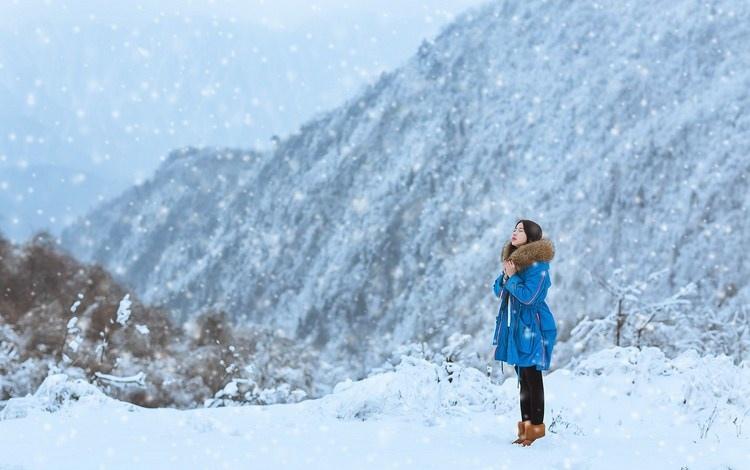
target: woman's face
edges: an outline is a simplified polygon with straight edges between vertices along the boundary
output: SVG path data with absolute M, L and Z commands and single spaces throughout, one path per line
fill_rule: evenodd
M 527 237 L 524 231 L 523 225 L 520 221 L 516 227 L 513 231 L 511 239 L 511 244 L 517 247 L 527 242 Z

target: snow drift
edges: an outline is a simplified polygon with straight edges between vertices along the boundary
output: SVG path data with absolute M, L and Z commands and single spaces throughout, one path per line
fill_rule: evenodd
M 746 468 L 750 438 L 747 420 L 750 409 L 750 371 L 746 363 L 737 366 L 726 356 L 702 357 L 689 350 L 671 361 L 655 348 L 630 348 L 610 348 L 592 355 L 572 370 L 560 369 L 545 375 L 547 436 L 526 450 L 511 444 L 519 417 L 518 390 L 513 378 L 497 384 L 480 371 L 446 362 L 439 364 L 406 355 L 391 371 L 382 371 L 363 380 L 339 382 L 332 394 L 298 403 L 186 410 L 146 409 L 95 399 L 62 400 L 58 406 L 48 407 L 51 388 L 55 397 L 88 395 L 76 381 L 69 384 L 75 392 L 66 392 L 62 376 L 53 377 L 29 402 L 38 401 L 37 413 L 8 416 L 0 422 L 2 463 L 29 469 L 54 468 L 203 468 L 210 466 L 242 465 L 250 459 L 261 468 L 380 468 L 384 466 L 450 468 L 504 468 L 525 463 L 554 468 L 680 468 Z

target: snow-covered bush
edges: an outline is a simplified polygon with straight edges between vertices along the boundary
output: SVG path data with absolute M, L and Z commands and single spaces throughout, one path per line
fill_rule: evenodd
M 381 369 L 362 380 L 355 382 L 350 379 L 337 383 L 332 394 L 320 398 L 321 406 L 339 418 L 365 420 L 388 414 L 419 416 L 427 423 L 434 423 L 434 419 L 439 416 L 458 415 L 473 411 L 493 409 L 501 404 L 510 402 L 512 391 L 508 388 L 497 387 L 485 372 L 443 359 L 439 363 L 423 358 L 403 354 L 400 362 L 390 370 Z
M 56 412 L 72 402 L 81 401 L 91 403 L 98 403 L 110 405 L 115 405 L 116 401 L 108 397 L 95 386 L 81 378 L 71 378 L 66 374 L 52 374 L 45 378 L 34 394 L 8 400 L 6 405 L 0 413 L 0 420 L 24 417 L 31 413 L 44 412 Z
M 296 402 L 307 396 L 312 385 L 313 366 L 315 358 L 304 345 L 280 336 L 271 330 L 254 326 L 239 326 L 229 329 L 218 329 L 216 325 L 232 325 L 228 320 L 216 321 L 216 313 L 199 316 L 192 324 L 192 333 L 188 333 L 196 345 L 192 347 L 195 364 L 191 367 L 193 372 L 201 375 L 210 370 L 213 375 L 207 379 L 212 383 L 212 389 L 216 391 L 213 397 L 205 401 L 204 405 L 213 407 L 241 404 L 266 404 Z
M 262 388 L 256 381 L 257 369 L 251 365 L 243 367 L 243 372 L 230 380 L 223 389 L 216 392 L 213 398 L 209 399 L 203 404 L 207 407 L 232 406 L 244 404 L 262 404 L 291 403 L 298 402 L 307 397 L 308 393 L 298 388 L 294 388 L 289 383 L 299 383 L 303 378 L 301 372 L 285 366 L 276 377 L 280 382 L 267 388 Z M 288 382 L 283 381 L 285 378 Z
M 702 355 L 692 349 L 681 352 L 672 360 L 658 347 L 608 347 L 589 355 L 578 363 L 570 370 L 561 370 L 563 374 L 572 376 L 574 384 L 584 377 L 596 381 L 589 386 L 579 385 L 582 389 L 600 390 L 597 396 L 580 396 L 585 409 L 587 400 L 594 405 L 588 410 L 605 422 L 623 419 L 621 415 L 608 408 L 610 399 L 619 400 L 621 406 L 628 406 L 625 401 L 640 405 L 647 402 L 647 410 L 633 410 L 646 416 L 653 410 L 670 411 L 670 420 L 675 419 L 688 423 L 696 438 L 705 438 L 712 433 L 715 439 L 724 431 L 736 436 L 748 436 L 748 429 L 750 413 L 750 362 L 744 361 L 736 366 L 731 357 L 724 355 Z M 564 389 L 555 393 L 565 393 Z
M 19 350 L 21 346 L 21 342 L 19 337 L 9 326 L 2 323 L 0 317 L 0 374 L 4 374 L 11 363 L 19 357 Z
M 594 318 L 583 316 L 572 330 L 570 338 L 558 348 L 558 364 L 573 366 L 589 354 L 614 346 L 659 347 L 671 358 L 692 348 L 702 354 L 728 354 L 737 364 L 748 357 L 747 352 L 750 347 L 750 328 L 746 325 L 750 315 L 750 307 L 739 299 L 733 297 L 727 305 L 715 310 L 708 306 L 695 302 L 696 285 L 692 282 L 678 289 L 673 293 L 664 293 L 662 297 L 656 297 L 649 287 L 667 272 L 664 268 L 641 279 L 629 280 L 622 269 L 617 269 L 610 280 L 599 279 L 591 275 L 603 288 L 612 294 L 613 308 L 607 315 Z
M 145 306 L 134 296 L 120 287 L 104 269 L 96 265 L 86 267 L 58 250 L 54 238 L 48 234 L 40 234 L 22 248 L 17 248 L 0 238 L 0 284 L 14 294 L 0 297 L 0 401 L 34 392 L 47 375 L 59 373 L 84 378 L 112 397 L 144 406 L 171 406 L 183 408 L 200 406 L 210 399 L 219 398 L 221 403 L 269 403 L 297 401 L 310 394 L 313 383 L 312 374 L 316 367 L 326 374 L 328 366 L 319 367 L 317 359 L 305 346 L 262 327 L 235 325 L 225 311 L 206 311 L 183 326 L 176 324 L 166 310 Z M 248 365 L 253 367 L 253 388 L 242 385 L 243 371 Z M 250 388 L 235 396 L 222 392 L 233 383 Z

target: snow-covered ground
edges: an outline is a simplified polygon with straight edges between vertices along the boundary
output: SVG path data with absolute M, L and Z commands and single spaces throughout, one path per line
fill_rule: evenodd
M 294 404 L 197 409 L 193 410 L 145 409 L 109 399 L 87 383 L 69 380 L 63 375 L 50 376 L 34 396 L 12 399 L 0 413 L 0 469 L 80 469 L 305 468 L 422 468 L 439 469 L 504 468 L 643 469 L 750 469 L 750 386 L 750 368 L 746 362 L 736 367 L 728 357 L 700 357 L 691 350 L 670 361 L 657 348 L 612 348 L 595 353 L 571 370 L 556 370 L 545 376 L 547 436 L 527 448 L 511 445 L 519 416 L 517 380 L 511 375 L 501 384 L 494 383 L 481 371 L 452 364 L 435 364 L 405 355 L 394 370 L 377 373 L 359 382 L 340 382 L 331 395 Z

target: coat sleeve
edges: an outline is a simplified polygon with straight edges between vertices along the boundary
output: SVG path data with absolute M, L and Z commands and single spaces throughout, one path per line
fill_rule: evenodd
M 505 283 L 503 280 L 504 276 L 504 272 L 501 272 L 499 276 L 496 279 L 493 286 L 493 291 L 495 296 L 499 298 L 501 295 L 503 287 Z
M 505 282 L 504 287 L 509 293 L 522 303 L 528 305 L 544 299 L 549 285 L 548 277 L 549 273 L 546 269 L 534 267 L 529 267 L 525 273 L 523 278 L 516 273 Z

